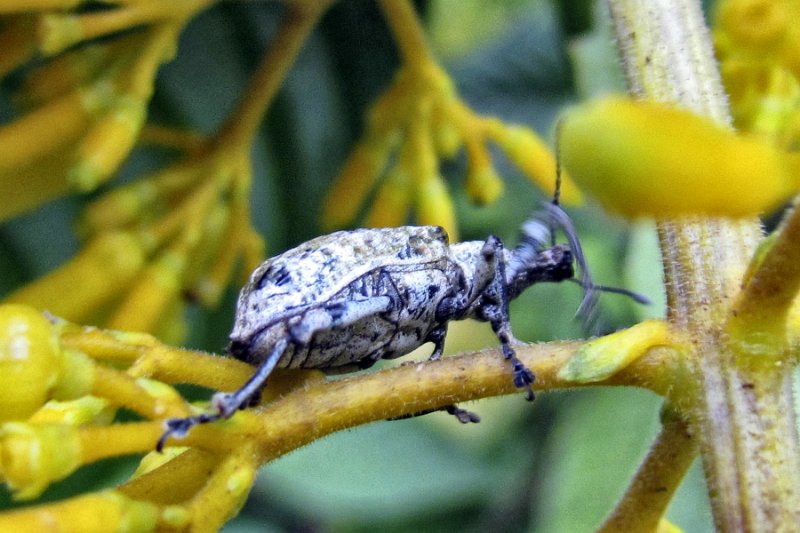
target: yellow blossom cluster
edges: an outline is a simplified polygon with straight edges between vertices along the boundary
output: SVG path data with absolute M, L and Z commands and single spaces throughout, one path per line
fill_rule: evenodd
M 80 327 L 46 316 L 26 305 L 0 304 L 0 373 L 5 377 L 0 393 L 0 481 L 7 485 L 18 500 L 34 500 L 51 484 L 68 476 L 80 467 L 98 460 L 132 454 L 147 454 L 130 480 L 116 488 L 77 496 L 51 504 L 37 505 L 0 514 L 0 531 L 27 531 L 56 530 L 66 532 L 183 530 L 214 531 L 240 508 L 253 482 L 260 459 L 248 446 L 252 439 L 233 439 L 235 446 L 218 434 L 227 428 L 216 428 L 217 434 L 202 443 L 202 449 L 170 448 L 162 455 L 152 451 L 162 430 L 160 418 L 190 415 L 194 410 L 169 383 L 191 382 L 211 388 L 236 388 L 246 380 L 252 369 L 242 362 L 169 347 L 146 335 Z M 116 411 L 123 406 L 144 420 L 112 424 Z M 242 415 L 236 424 L 226 424 L 229 432 L 251 419 Z
M 20 288 L 5 298 L 5 302 L 24 303 L 73 321 L 107 325 L 111 328 L 152 333 L 175 342 L 183 339 L 185 294 L 205 305 L 215 305 L 228 283 L 239 256 L 243 256 L 247 273 L 262 259 L 263 242 L 250 225 L 249 196 L 251 174 L 248 153 L 226 143 L 209 142 L 190 152 L 178 163 L 106 193 L 87 207 L 80 224 L 86 243 L 76 256 L 48 274 Z
M 797 149 L 800 142 L 800 27 L 797 23 L 797 15 L 800 11 L 799 0 L 721 0 L 715 7 L 714 40 L 724 82 L 730 95 L 732 112 L 738 129 L 766 136 L 774 140 L 779 146 L 789 149 Z
M 71 191 L 90 191 L 110 178 L 132 149 L 145 122 L 155 76 L 159 66 L 172 57 L 180 29 L 193 15 L 209 4 L 210 0 L 165 3 L 149 0 L 115 3 L 103 10 L 72 9 L 82 2 L 54 0 L 34 3 L 19 1 L 4 2 L 0 9 L 0 76 L 5 76 L 34 59 L 43 63 L 24 77 L 18 91 L 19 116 L 0 127 L 0 173 L 0 221 L 9 218 Z
M 547 191 L 552 191 L 555 185 L 556 162 L 544 142 L 530 128 L 506 124 L 497 118 L 478 115 L 460 100 L 449 76 L 435 61 L 427 47 L 422 30 L 410 4 L 388 0 L 380 3 L 400 49 L 403 63 L 390 88 L 374 103 L 367 118 L 366 130 L 343 167 L 323 206 L 322 223 L 327 228 L 341 227 L 353 222 L 375 188 L 374 199 L 366 215 L 366 226 L 396 226 L 405 223 L 413 206 L 418 223 L 444 226 L 453 240 L 457 238 L 457 227 L 452 199 L 439 170 L 440 158 L 454 158 L 462 146 L 466 152 L 468 167 L 465 185 L 468 196 L 479 205 L 493 202 L 502 194 L 503 184 L 492 164 L 487 142 L 494 142 L 523 173 Z M 580 192 L 566 176 L 563 181 L 562 196 L 567 203 L 580 201 Z

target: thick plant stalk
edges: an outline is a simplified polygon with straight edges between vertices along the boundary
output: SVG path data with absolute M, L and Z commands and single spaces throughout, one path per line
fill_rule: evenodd
M 792 362 L 784 327 L 763 344 L 748 342 L 760 335 L 757 323 L 741 337 L 734 307 L 748 264 L 760 240 L 762 231 L 757 220 L 736 221 L 699 218 L 695 220 L 660 221 L 658 228 L 665 272 L 670 324 L 688 334 L 694 349 L 686 359 L 688 385 L 682 396 L 668 399 L 688 414 L 690 428 L 698 440 L 717 528 L 722 531 L 793 531 L 800 522 L 800 497 L 798 493 L 798 452 L 791 386 Z M 709 37 L 698 2 L 691 0 L 608 0 L 629 86 L 633 96 L 674 103 L 727 124 L 730 120 Z

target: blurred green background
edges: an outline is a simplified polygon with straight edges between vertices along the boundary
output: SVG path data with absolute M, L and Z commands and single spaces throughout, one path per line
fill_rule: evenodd
M 482 416 L 482 424 L 463 426 L 442 413 L 407 421 L 379 423 L 333 435 L 264 467 L 243 511 L 224 531 L 407 531 L 580 532 L 594 529 L 621 494 L 659 427 L 660 398 L 643 390 L 599 389 L 540 394 L 532 405 L 520 395 L 466 404 Z M 317 215 L 324 194 L 361 131 L 366 108 L 388 85 L 398 64 L 397 52 L 380 11 L 372 0 L 339 0 L 310 38 L 266 119 L 253 154 L 256 177 L 253 193 L 254 224 L 266 236 L 269 254 L 278 253 L 319 233 Z M 554 120 L 565 105 L 601 92 L 624 90 L 617 68 L 613 41 L 603 8 L 590 1 L 505 0 L 440 0 L 417 3 L 438 58 L 452 75 L 463 98 L 476 111 L 531 126 L 551 140 Z M 161 69 L 152 108 L 152 121 L 212 133 L 230 111 L 280 21 L 284 7 L 277 2 L 222 2 L 194 20 L 183 34 L 176 59 Z M 613 294 L 602 297 L 600 332 L 610 331 L 664 313 L 659 257 L 652 225 L 631 225 L 607 216 L 590 204 L 571 210 L 597 282 L 634 289 L 649 295 L 655 303 L 645 309 Z M 74 217 L 88 199 L 73 196 L 0 226 L 0 295 L 50 270 L 71 256 L 79 245 L 71 229 Z M 465 173 L 463 157 L 443 167 L 456 202 L 463 239 L 483 239 L 491 232 L 514 244 L 519 225 L 545 197 L 497 153 L 496 163 L 507 189 L 495 206 L 471 206 L 461 189 Z M 529 342 L 586 336 L 574 314 L 581 297 L 579 288 L 571 284 L 534 287 L 511 306 L 515 336 Z M 688 532 L 713 530 L 700 469 L 695 464 L 670 508 L 668 518 Z M 232 288 L 218 310 L 191 310 L 189 346 L 221 353 L 231 324 L 237 288 Z M 138 458 L 94 464 L 48 490 L 46 498 L 57 498 L 81 488 L 109 486 L 130 475 Z M 496 344 L 489 328 L 452 327 L 447 352 L 470 350 Z M 128 179 L 163 163 L 164 154 L 138 150 L 118 180 Z M 0 100 L 0 112 L 5 120 L 11 105 L 8 97 Z M 408 357 L 426 358 L 430 346 Z M 3 491 L 0 506 L 14 505 Z

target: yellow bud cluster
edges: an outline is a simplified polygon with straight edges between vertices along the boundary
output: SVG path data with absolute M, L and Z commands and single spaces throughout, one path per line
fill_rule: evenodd
M 721 70 L 725 84 L 731 96 L 731 105 L 736 127 L 741 130 L 755 133 L 772 138 L 781 146 L 795 149 L 800 141 L 800 28 L 796 22 L 796 16 L 800 9 L 800 0 L 722 0 L 714 8 L 714 41 L 721 64 Z
M 366 213 L 366 223 L 371 226 L 395 226 L 406 222 L 412 208 L 416 208 L 416 218 L 420 223 L 442 225 L 455 240 L 457 232 L 453 201 L 439 172 L 440 159 L 452 158 L 464 146 L 468 164 L 465 189 L 472 202 L 489 205 L 502 195 L 503 183 L 492 163 L 487 143 L 493 140 L 523 173 L 547 191 L 552 191 L 555 184 L 555 160 L 541 139 L 530 129 L 520 126 L 510 126 L 495 118 L 478 116 L 460 100 L 448 75 L 428 57 L 404 67 L 397 74 L 393 84 L 373 105 L 369 112 L 366 131 L 349 156 L 327 196 L 322 215 L 323 226 L 330 229 L 350 224 L 356 219 L 375 188 L 374 198 Z M 577 202 L 580 197 L 576 187 L 565 176 L 563 196 L 566 202 Z
M 207 306 L 216 305 L 232 275 L 239 257 L 245 257 L 245 269 L 253 269 L 263 256 L 263 242 L 250 225 L 249 200 L 250 168 L 245 155 L 235 147 L 211 142 L 213 148 L 194 151 L 172 166 L 107 193 L 88 206 L 80 225 L 81 231 L 89 241 L 75 257 L 55 270 L 10 294 L 4 301 L 29 304 L 69 320 L 105 324 L 112 328 L 153 333 L 174 342 L 181 341 L 184 331 L 184 296 L 188 294 Z
M 14 304 L 0 305 L 0 372 L 6 379 L 0 394 L 0 479 L 18 500 L 31 500 L 41 495 L 50 485 L 71 475 L 79 467 L 106 458 L 151 452 L 162 431 L 162 418 L 185 416 L 195 411 L 170 384 L 188 382 L 209 387 L 231 389 L 245 383 L 252 369 L 243 362 L 172 348 L 144 334 L 105 331 L 53 320 L 30 307 Z M 54 503 L 45 503 L 0 514 L 0 531 L 32 531 L 57 527 L 59 531 L 147 531 L 195 528 L 216 529 L 240 508 L 253 483 L 260 459 L 250 438 L 219 439 L 218 431 L 251 432 L 259 420 L 254 415 L 238 417 L 236 423 L 221 424 L 211 433 L 198 432 L 187 443 L 201 443 L 202 449 L 168 448 L 168 454 L 147 454 L 133 478 L 114 490 L 89 493 Z M 145 421 L 117 422 L 113 412 L 121 406 L 138 415 Z M 285 392 L 290 385 L 278 379 L 276 390 Z
M 0 128 L 0 194 L 5 199 L 0 206 L 0 220 L 10 218 L 73 190 L 82 192 L 91 191 L 109 179 L 132 150 L 146 119 L 146 111 L 158 67 L 172 56 L 179 31 L 190 17 L 207 4 L 208 0 L 168 3 L 142 0 L 107 10 L 70 12 L 76 2 L 8 2 L 1 11 L 16 14 L 0 27 L 0 42 L 3 46 L 3 58 L 0 62 L 0 76 L 6 75 L 38 54 L 48 58 L 58 56 L 27 73 L 19 91 L 18 99 L 24 112 Z M 89 45 L 83 42 L 107 36 L 113 37 Z M 144 26 L 133 32 L 114 34 L 138 26 Z

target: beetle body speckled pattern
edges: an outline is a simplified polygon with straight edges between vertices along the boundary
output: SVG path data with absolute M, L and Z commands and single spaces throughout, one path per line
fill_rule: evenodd
M 531 400 L 534 375 L 514 355 L 507 303 L 535 282 L 572 280 L 574 273 L 573 262 L 580 264 L 587 296 L 583 307 L 590 306 L 593 293 L 577 239 L 566 213 L 550 203 L 543 212 L 523 225 L 523 237 L 516 249 L 506 249 L 498 237 L 490 236 L 487 240 L 449 244 L 447 233 L 438 226 L 419 226 L 341 231 L 313 239 L 266 261 L 255 270 L 238 298 L 236 317 L 228 350 L 233 356 L 259 367 L 247 384 L 233 394 L 217 393 L 212 401 L 215 412 L 194 417 L 168 420 L 166 433 L 159 442 L 159 448 L 169 435 L 182 436 L 195 424 L 226 418 L 256 401 L 269 374 L 276 368 L 317 368 L 331 373 L 367 368 L 379 360 L 399 357 L 430 341 L 435 345 L 431 359 L 440 358 L 449 321 L 469 318 L 490 322 L 501 344 L 504 357 L 511 362 L 515 386 L 526 389 Z M 554 225 L 564 228 L 571 245 L 547 245 Z

